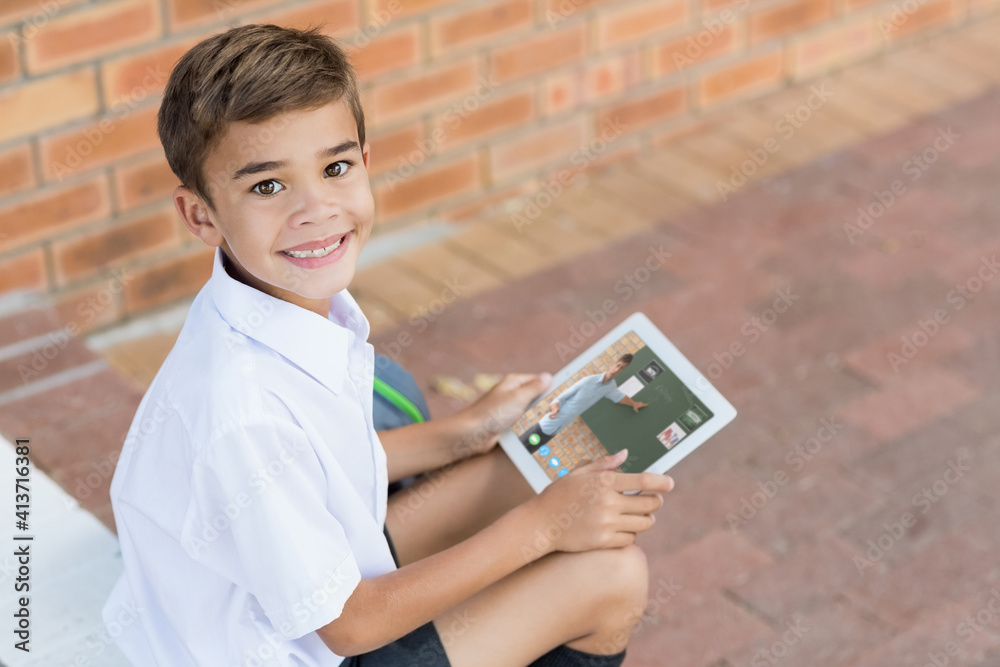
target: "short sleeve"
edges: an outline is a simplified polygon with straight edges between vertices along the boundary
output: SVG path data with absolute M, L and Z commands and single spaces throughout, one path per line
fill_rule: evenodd
M 620 390 L 614 382 L 613 380 L 609 380 L 611 386 L 607 388 L 605 395 L 606 397 L 616 403 L 620 402 L 623 399 L 627 396 L 622 392 Z
M 226 426 L 215 433 L 193 465 L 190 497 L 182 527 L 181 542 L 188 555 L 252 593 L 277 632 L 292 640 L 323 626 L 338 617 L 362 577 L 340 521 L 328 510 L 326 476 L 304 431 L 292 422 L 261 416 Z

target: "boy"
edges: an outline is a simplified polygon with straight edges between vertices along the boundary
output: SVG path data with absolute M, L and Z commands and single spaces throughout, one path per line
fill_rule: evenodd
M 369 149 L 354 75 L 341 48 L 318 32 L 248 24 L 211 37 L 185 53 L 171 74 L 159 114 L 158 131 L 171 167 L 182 183 L 174 192 L 175 205 L 189 230 L 216 251 L 212 277 L 195 299 L 176 344 L 138 407 L 110 491 L 125 570 L 104 608 L 105 623 L 130 661 L 142 667 L 246 666 L 618 665 L 646 602 L 647 569 L 634 535 L 649 528 L 673 481 L 663 476 L 614 473 L 624 457 L 606 457 L 568 475 L 536 496 L 495 444 L 496 438 L 550 382 L 550 376 L 510 375 L 469 409 L 452 418 L 396 429 L 379 439 L 372 427 L 373 354 L 367 321 L 347 290 L 374 218 L 368 177 Z M 387 501 L 387 482 L 461 460 L 445 472 L 408 487 Z

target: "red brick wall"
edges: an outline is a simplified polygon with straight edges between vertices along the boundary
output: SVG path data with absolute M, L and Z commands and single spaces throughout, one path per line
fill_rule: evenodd
M 53 295 L 71 319 L 85 311 L 92 314 L 81 326 L 100 328 L 193 295 L 210 270 L 207 250 L 183 229 L 168 197 L 175 183 L 155 137 L 155 110 L 170 67 L 192 43 L 235 22 L 265 21 L 300 26 L 321 21 L 352 50 L 361 79 L 372 147 L 372 180 L 381 231 L 437 219 L 462 221 L 482 206 L 530 190 L 539 177 L 571 162 L 582 165 L 591 158 L 578 150 L 603 133 L 616 138 L 598 159 L 611 160 L 663 139 L 702 114 L 895 47 L 899 43 L 965 22 L 997 8 L 998 0 L 258 0 L 2 0 L 0 14 L 0 292 L 19 288 Z

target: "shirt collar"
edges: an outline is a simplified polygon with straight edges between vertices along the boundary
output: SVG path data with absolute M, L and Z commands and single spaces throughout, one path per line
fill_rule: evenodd
M 269 295 L 232 278 L 224 268 L 222 248 L 216 248 L 212 275 L 209 281 L 212 299 L 222 318 L 234 329 L 273 350 L 336 393 L 340 393 L 348 367 L 348 352 L 356 337 L 363 341 L 367 340 L 370 329 L 368 321 L 351 295 L 345 289 L 331 297 L 329 316 L 324 318 L 309 310 Z

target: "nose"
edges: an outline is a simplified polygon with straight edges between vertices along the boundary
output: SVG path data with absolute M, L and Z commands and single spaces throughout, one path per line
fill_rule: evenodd
M 316 224 L 320 225 L 338 217 L 341 212 L 341 208 L 333 190 L 328 183 L 320 179 L 311 179 L 302 183 L 296 189 L 296 196 L 292 197 L 293 207 L 289 216 L 289 225 L 294 226 Z

